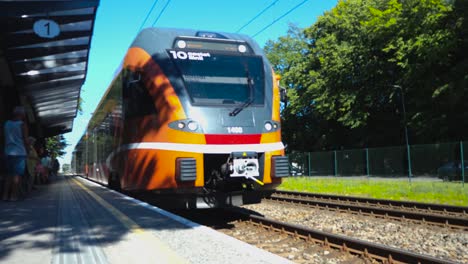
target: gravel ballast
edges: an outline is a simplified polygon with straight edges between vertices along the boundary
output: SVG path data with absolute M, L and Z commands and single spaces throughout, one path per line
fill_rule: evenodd
M 464 263 L 468 263 L 468 232 L 426 225 L 416 224 L 410 222 L 385 219 L 348 213 L 343 213 L 292 205 L 287 205 L 268 201 L 264 201 L 260 204 L 248 205 L 244 207 L 262 214 L 266 217 L 290 223 L 297 224 L 331 233 L 339 234 L 410 251 L 428 255 L 443 259 Z

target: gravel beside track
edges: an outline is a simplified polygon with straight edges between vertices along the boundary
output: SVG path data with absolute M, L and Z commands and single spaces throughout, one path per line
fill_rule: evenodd
M 363 264 L 380 263 L 369 258 L 354 255 L 335 249 L 323 245 L 312 240 L 308 241 L 297 237 L 286 232 L 282 232 L 269 228 L 262 227 L 257 224 L 243 219 L 237 211 L 237 209 L 231 210 L 214 209 L 212 210 L 173 210 L 174 213 L 198 223 L 205 225 L 225 234 L 277 255 L 281 256 L 295 263 L 304 264 L 319 264 L 323 263 L 334 264 Z M 242 213 L 258 215 L 251 210 L 239 209 Z
M 322 263 L 337 264 L 363 264 L 380 263 L 367 258 L 364 258 L 334 249 L 327 248 L 319 244 L 312 243 L 307 242 L 302 239 L 295 238 L 288 234 L 270 230 L 263 227 L 257 226 L 251 223 L 242 221 L 231 222 L 233 226 L 229 228 L 218 229 L 218 231 L 265 250 L 300 264 L 318 264 Z
M 311 200 L 336 201 L 340 203 L 365 205 L 368 206 L 376 206 L 380 208 L 384 207 L 388 207 L 393 209 L 418 211 L 425 212 L 429 212 L 434 214 L 451 215 L 453 216 L 468 217 L 468 207 L 464 206 L 457 206 L 441 204 L 436 204 L 408 201 L 402 201 L 364 197 L 335 195 L 333 194 L 313 193 L 292 191 L 276 190 L 273 194 L 273 196 L 277 196 L 296 197 L 302 199 L 306 198 Z
M 468 263 L 468 232 L 457 230 L 453 230 L 431 226 L 425 226 L 408 222 L 403 222 L 386 219 L 380 219 L 348 213 L 339 213 L 326 210 L 313 209 L 292 205 L 288 206 L 268 201 L 264 201 L 260 204 L 248 205 L 244 207 L 264 215 L 267 217 L 312 228 L 365 240 L 428 255 L 443 259 L 464 263 Z
M 431 211 L 406 208 L 402 209 L 395 209 L 387 206 L 371 205 L 365 204 L 336 201 L 317 200 L 306 197 L 292 197 L 278 196 L 276 194 L 266 199 L 287 204 L 297 204 L 310 207 L 311 208 L 324 208 L 328 210 L 357 213 L 362 215 L 380 217 L 389 218 L 397 220 L 410 220 L 416 223 L 429 224 L 448 228 L 459 229 L 464 231 L 468 231 L 468 215 L 461 215 L 453 216 L 445 215 L 441 212 L 434 213 Z

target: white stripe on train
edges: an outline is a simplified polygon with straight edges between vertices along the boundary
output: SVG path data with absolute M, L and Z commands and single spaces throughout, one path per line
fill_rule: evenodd
M 285 148 L 282 142 L 259 144 L 196 144 L 174 143 L 148 142 L 142 142 L 140 143 L 135 143 L 124 145 L 118 148 L 117 151 L 118 152 L 125 150 L 144 149 L 148 149 L 178 151 L 198 153 L 215 154 L 228 154 L 232 152 L 242 152 L 246 151 L 261 152 L 281 150 Z
M 110 160 L 118 153 L 129 150 L 164 150 L 196 153 L 215 154 L 229 154 L 233 152 L 262 152 L 283 150 L 284 146 L 282 142 L 255 144 L 196 144 L 174 143 L 152 142 L 142 142 L 138 143 L 135 143 L 123 145 L 118 148 L 113 152 L 109 156 L 106 160 L 106 164 L 108 168 L 111 168 Z

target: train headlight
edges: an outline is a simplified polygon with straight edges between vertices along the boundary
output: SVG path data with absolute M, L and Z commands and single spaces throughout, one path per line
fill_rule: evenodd
M 267 131 L 271 131 L 273 127 L 273 126 L 270 122 L 266 122 L 264 126 Z
M 186 42 L 184 40 L 180 40 L 177 42 L 177 46 L 180 48 L 185 48 L 186 46 Z
M 245 45 L 239 45 L 238 47 L 238 51 L 242 53 L 244 53 L 248 50 L 247 49 Z
M 172 122 L 171 122 L 167 125 L 172 129 L 188 132 L 202 132 L 203 128 L 204 127 L 200 124 L 203 124 L 203 122 L 201 123 L 192 119 L 184 119 L 182 120 L 176 120 Z
M 183 129 L 185 127 L 185 123 L 181 122 L 180 121 L 177 125 L 177 126 L 179 129 Z
M 187 126 L 189 130 L 194 131 L 198 129 L 198 123 L 194 121 L 190 121 Z

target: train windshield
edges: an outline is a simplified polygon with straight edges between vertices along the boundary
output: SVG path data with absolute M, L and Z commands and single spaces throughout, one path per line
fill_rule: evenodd
M 190 96 L 192 103 L 196 105 L 235 105 L 244 104 L 248 101 L 250 105 L 262 105 L 264 102 L 264 74 L 262 57 L 249 55 L 239 56 L 231 54 L 217 54 L 209 52 L 191 52 L 176 50 L 168 50 L 169 54 L 175 63 L 181 74 L 184 81 L 186 90 Z

